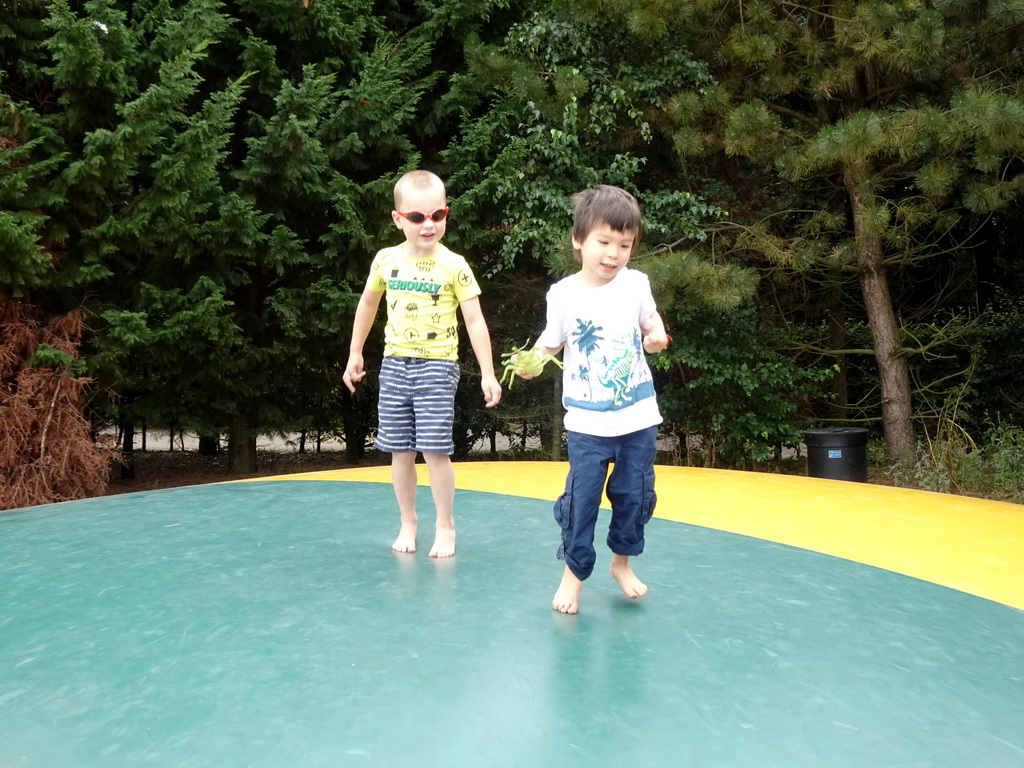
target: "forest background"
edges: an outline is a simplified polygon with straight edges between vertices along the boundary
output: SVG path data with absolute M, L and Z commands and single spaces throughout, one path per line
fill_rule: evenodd
M 568 241 L 571 193 L 597 183 L 619 184 L 638 195 L 645 215 L 645 237 L 631 264 L 649 275 L 674 343 L 654 361 L 668 462 L 709 467 L 772 468 L 811 426 L 865 426 L 871 432 L 871 462 L 898 484 L 1024 500 L 1024 263 L 1020 258 L 1024 133 L 1024 0 L 751 0 L 393 0 L 0 0 L 0 509 L 103 493 L 110 471 L 130 476 L 137 432 L 157 428 L 199 435 L 201 456 L 225 453 L 228 474 L 256 473 L 258 435 L 297 433 L 305 446 L 340 440 L 347 463 L 366 461 L 376 420 L 373 382 L 352 397 L 341 384 L 353 311 L 374 252 L 400 238 L 390 219 L 393 181 L 406 169 L 430 168 L 447 180 L 451 213 L 446 243 L 477 270 L 496 354 L 520 346 L 540 330 L 547 286 L 574 268 Z M 509 387 L 498 409 L 483 409 L 470 355 L 457 402 L 456 459 L 482 440 L 496 453 L 501 437 L 533 457 L 562 458 L 559 376 Z M 366 357 L 380 359 L 379 322 Z

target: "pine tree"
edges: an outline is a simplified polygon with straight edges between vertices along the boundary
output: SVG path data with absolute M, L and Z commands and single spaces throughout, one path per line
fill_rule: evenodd
M 50 200 L 50 196 L 39 180 L 46 172 L 45 163 L 34 163 L 34 154 L 57 143 L 57 138 L 47 126 L 41 124 L 35 111 L 23 108 L 23 99 L 41 79 L 39 51 L 45 34 L 41 17 L 44 5 L 42 0 L 27 0 L 4 10 L 0 17 L 0 254 L 0 300 L 5 296 L 21 297 L 46 274 L 50 259 L 50 245 L 44 238 L 43 224 L 46 218 L 43 208 Z
M 680 31 L 710 68 L 716 85 L 702 89 L 682 88 L 665 104 L 680 162 L 699 163 L 718 153 L 748 162 L 750 173 L 760 172 L 759 193 L 763 214 L 734 241 L 736 247 L 796 270 L 857 275 L 880 376 L 882 421 L 889 455 L 895 457 L 914 445 L 908 356 L 920 351 L 903 329 L 907 322 L 890 287 L 893 274 L 947 251 L 964 214 L 998 210 L 1019 198 L 1024 130 L 1019 41 L 1024 11 L 1020 3 L 890 0 L 785 3 L 712 0 L 580 3 L 613 11 L 640 41 Z
M 231 472 L 255 472 L 256 434 L 301 426 L 305 385 L 336 373 L 344 357 L 350 314 L 374 250 L 388 243 L 391 185 L 401 172 L 419 164 L 430 135 L 456 123 L 457 108 L 445 101 L 436 55 L 458 29 L 479 27 L 498 3 L 444 3 L 434 7 L 325 0 L 309 3 L 266 0 L 240 4 L 203 0 L 92 0 L 82 3 L 25 1 L 17 55 L 5 53 L 0 91 L 11 109 L 0 110 L 5 147 L 0 188 L 15 223 L 4 232 L 18 248 L 17 270 L 3 277 L 10 290 L 25 292 L 52 311 L 84 304 L 93 313 L 90 366 L 97 378 L 119 394 L 114 416 L 125 426 L 142 421 L 189 426 L 206 435 L 228 430 Z

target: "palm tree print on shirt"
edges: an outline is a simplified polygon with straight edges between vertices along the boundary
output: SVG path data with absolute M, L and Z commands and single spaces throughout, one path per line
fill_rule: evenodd
M 590 355 L 604 338 L 596 333 L 603 330 L 603 326 L 596 326 L 590 321 L 584 321 L 576 318 L 577 330 L 571 334 L 577 349 L 585 356 L 587 362 L 586 366 L 580 366 L 579 372 L 580 378 L 587 382 L 591 400 L 593 400 L 593 392 L 589 376 L 590 364 Z

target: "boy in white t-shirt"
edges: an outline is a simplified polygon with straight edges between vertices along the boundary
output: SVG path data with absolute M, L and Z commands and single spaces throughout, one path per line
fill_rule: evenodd
M 626 266 L 642 232 L 640 209 L 635 197 L 620 188 L 602 185 L 575 194 L 572 244 L 581 270 L 557 283 L 547 293 L 547 324 L 537 343 L 537 350 L 552 355 L 564 349 L 563 392 L 570 467 L 565 488 L 553 511 L 562 531 L 558 557 L 566 563 L 552 606 L 561 613 L 576 614 L 583 581 L 589 577 L 595 565 L 594 532 L 603 491 L 607 494 L 613 510 L 607 542 L 612 552 L 610 571 L 628 598 L 639 598 L 648 590 L 634 573 L 628 559 L 644 550 L 644 527 L 652 515 L 656 501 L 654 478 L 657 426 L 662 421 L 645 353 L 656 353 L 666 348 L 670 340 L 656 307 L 647 276 Z

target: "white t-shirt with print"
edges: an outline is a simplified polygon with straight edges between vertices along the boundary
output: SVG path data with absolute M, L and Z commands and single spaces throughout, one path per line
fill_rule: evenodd
M 647 275 L 626 267 L 608 283 L 599 287 L 586 286 L 578 273 L 563 279 L 550 288 L 547 297 L 547 324 L 537 343 L 550 349 L 565 343 L 563 355 L 563 404 L 567 410 L 564 421 L 566 430 L 599 436 L 619 436 L 660 424 L 662 419 L 656 400 L 652 377 L 642 345 L 642 331 L 651 328 L 649 320 L 656 307 Z

